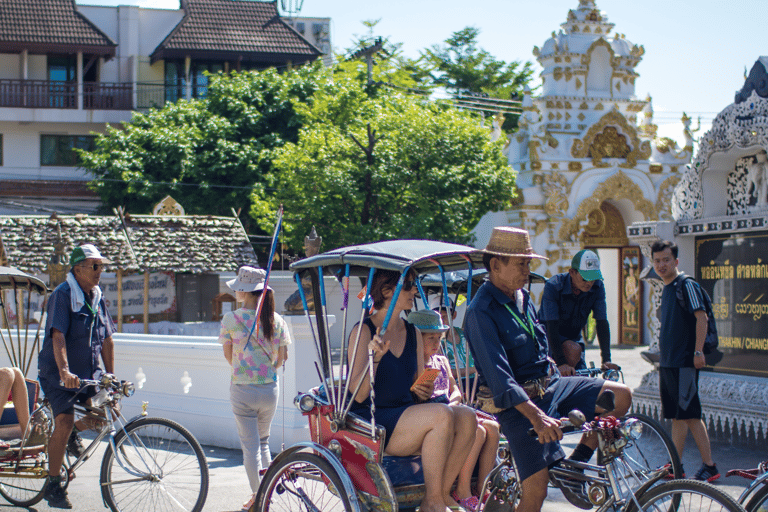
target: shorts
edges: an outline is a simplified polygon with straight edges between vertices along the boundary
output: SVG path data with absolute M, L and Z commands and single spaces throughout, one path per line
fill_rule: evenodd
M 541 444 L 536 437 L 529 437 L 528 432 L 532 425 L 517 409 L 511 408 L 503 411 L 497 415 L 502 432 L 507 439 L 522 481 L 553 464 L 565 456 L 558 442 Z M 550 385 L 541 399 L 533 399 L 533 403 L 551 417 L 558 418 L 565 418 L 571 410 L 576 409 L 582 411 L 588 420 L 595 416 L 595 403 L 605 381 L 599 378 L 581 377 L 556 378 Z
M 47 381 L 40 379 L 42 389 L 51 406 L 54 418 L 60 414 L 74 414 L 74 403 L 77 402 L 83 404 L 98 392 L 92 385 L 78 392 L 76 389 L 68 389 L 57 386 L 50 386 Z
M 692 368 L 672 368 L 660 367 L 659 372 L 659 385 L 662 408 L 662 416 L 666 419 L 686 420 L 702 418 L 702 411 L 698 391 L 699 370 Z

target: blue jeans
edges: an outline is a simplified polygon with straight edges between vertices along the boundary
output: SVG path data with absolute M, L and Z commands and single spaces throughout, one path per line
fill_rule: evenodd
M 269 384 L 240 384 L 230 383 L 230 400 L 235 418 L 243 454 L 243 461 L 252 491 L 255 493 L 258 489 L 260 481 L 259 470 L 263 467 L 267 467 L 271 462 L 271 456 L 269 445 L 270 426 L 275 414 L 279 390 L 277 382 Z

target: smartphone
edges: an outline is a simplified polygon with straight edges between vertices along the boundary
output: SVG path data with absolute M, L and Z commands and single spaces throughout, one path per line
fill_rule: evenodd
M 411 389 L 412 391 L 416 385 L 425 384 L 431 384 L 440 375 L 441 371 L 440 369 L 427 368 L 423 372 L 417 379 L 412 386 Z

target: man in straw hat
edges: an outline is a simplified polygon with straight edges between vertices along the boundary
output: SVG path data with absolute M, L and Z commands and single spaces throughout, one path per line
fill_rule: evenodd
M 98 284 L 105 264 L 113 263 L 102 256 L 93 244 L 85 244 L 74 249 L 70 257 L 71 270 L 67 275 L 66 281 L 59 285 L 49 297 L 44 341 L 38 359 L 39 381 L 54 414 L 55 426 L 48 449 L 50 474 L 44 497 L 51 507 L 71 509 L 72 505 L 61 483 L 60 470 L 66 449 L 77 458 L 83 451 L 82 442 L 74 427 L 74 401 L 85 402 L 98 391 L 92 387 L 80 390 L 80 378 L 92 379 L 99 368 L 99 358 L 103 360 L 105 372 L 114 373 L 114 347 L 112 338 L 115 328 Z M 85 423 L 78 422 L 80 428 L 88 428 Z
M 610 330 L 607 314 L 606 294 L 598 256 L 594 251 L 585 249 L 576 253 L 572 260 L 570 271 L 552 276 L 545 284 L 540 309 L 541 321 L 545 323 L 551 354 L 563 376 L 573 375 L 575 370 L 587 368 L 584 357 L 585 342 L 581 334 L 588 321 L 591 312 L 596 323 L 597 337 L 599 341 L 603 370 L 620 368 L 611 362 L 610 341 Z
M 489 387 L 503 432 L 509 441 L 522 481 L 522 498 L 516 510 L 523 512 L 540 510 L 547 493 L 548 467 L 565 458 L 559 442 L 562 438 L 561 420 L 571 409 L 580 409 L 587 418 L 594 417 L 597 397 L 608 388 L 614 392 L 616 405 L 612 414 L 620 416 L 626 413 L 631 403 L 631 390 L 624 385 L 593 378 L 581 377 L 562 378 L 548 356 L 548 346 L 545 330 L 538 320 L 534 306 L 524 288 L 528 282 L 532 258 L 547 259 L 533 252 L 527 231 L 511 227 L 495 227 L 484 253 L 484 263 L 489 273 L 488 280 L 480 287 L 465 313 L 464 328 L 482 382 Z M 561 489 L 570 502 L 584 509 L 592 507 L 579 481 L 571 485 L 561 484 Z M 590 460 L 597 443 L 597 437 L 585 436 L 571 457 L 575 460 Z M 532 427 L 539 438 L 528 437 L 527 432 Z

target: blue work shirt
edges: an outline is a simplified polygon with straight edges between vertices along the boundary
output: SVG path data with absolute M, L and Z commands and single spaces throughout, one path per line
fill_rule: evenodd
M 485 282 L 472 300 L 465 314 L 464 329 L 477 369 L 480 374 L 480 383 L 485 383 L 490 389 L 494 398 L 494 404 L 501 409 L 511 408 L 530 399 L 520 385 L 529 380 L 547 376 L 550 365 L 547 357 L 548 349 L 545 330 L 538 320 L 535 309 L 526 291 L 522 290 L 524 315 L 518 310 L 516 302 L 495 286 L 489 282 Z M 526 317 L 530 319 L 535 337 L 530 334 L 513 316 L 505 305 L 509 307 L 520 319 L 528 323 Z
M 705 311 L 700 285 L 691 279 L 686 280 L 684 284 L 678 282 L 686 276 L 681 273 L 669 284 L 663 287 L 660 310 L 661 314 L 661 328 L 659 340 L 660 367 L 675 368 L 694 367 L 693 360 L 696 338 L 696 322 L 695 311 L 700 310 Z M 677 299 L 677 286 L 683 286 L 683 295 L 685 302 L 685 308 L 683 308 Z
M 591 289 L 586 292 L 580 292 L 577 296 L 573 291 L 570 274 L 568 272 L 554 275 L 546 283 L 543 292 L 541 306 L 539 311 L 542 322 L 559 321 L 559 340 L 552 340 L 561 343 L 566 340 L 580 341 L 582 330 L 586 325 L 591 311 L 595 320 L 607 320 L 607 312 L 605 288 L 602 280 L 595 281 Z M 547 335 L 554 336 L 553 332 Z
M 52 329 L 54 328 L 62 332 L 66 341 L 66 348 L 69 371 L 81 378 L 92 378 L 95 370 L 99 367 L 99 361 L 104 340 L 112 335 L 115 331 L 114 325 L 108 312 L 103 296 L 99 304 L 97 317 L 94 323 L 93 305 L 86 304 L 77 312 L 71 311 L 71 286 L 65 281 L 54 290 L 49 297 L 44 342 L 38 357 L 39 378 L 48 385 L 66 389 L 60 386 L 59 370 L 53 352 Z M 85 293 L 85 301 L 91 301 L 90 297 Z

